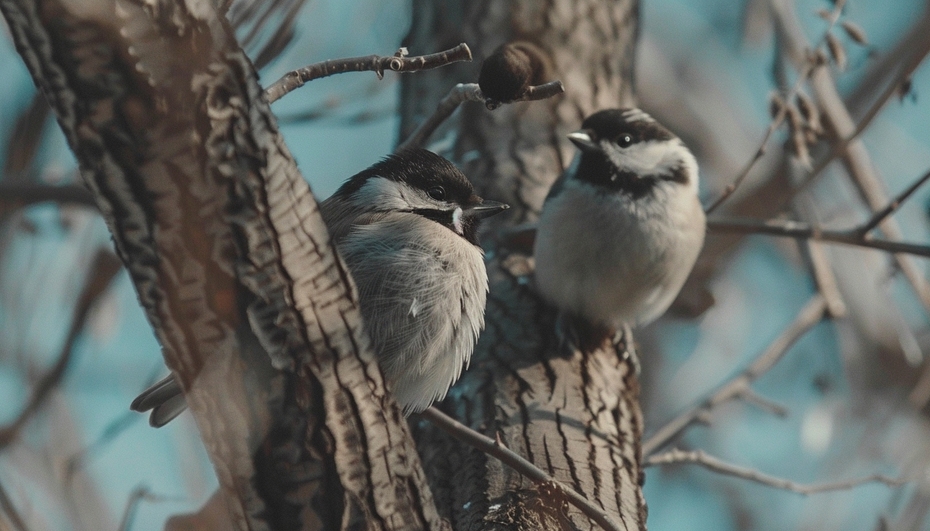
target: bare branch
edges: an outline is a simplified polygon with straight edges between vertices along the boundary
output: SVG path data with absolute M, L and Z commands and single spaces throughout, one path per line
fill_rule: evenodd
M 118 530 L 119 531 L 129 531 L 134 521 L 135 515 L 141 502 L 145 501 L 150 502 L 179 501 L 183 500 L 179 498 L 159 495 L 152 493 L 148 487 L 144 485 L 140 485 L 132 490 L 125 506 Z
M 90 191 L 84 186 L 79 184 L 59 185 L 53 185 L 31 182 L 0 182 L 0 211 L 11 208 L 19 208 L 42 202 L 49 201 L 63 204 L 67 203 L 88 206 L 96 208 L 96 203 Z
M 892 253 L 902 253 L 930 257 L 930 245 L 926 245 L 872 238 L 863 237 L 857 229 L 839 231 L 826 229 L 807 223 L 798 221 L 774 219 L 766 220 L 759 220 L 744 218 L 720 218 L 708 220 L 707 226 L 710 231 L 756 234 L 767 234 L 776 236 L 819 241 L 877 249 Z
M 139 421 L 142 417 L 135 412 L 128 410 L 108 423 L 98 438 L 82 449 L 78 452 L 70 456 L 65 462 L 65 476 L 68 480 L 79 470 L 83 467 L 86 460 L 90 457 L 104 448 L 134 424 Z
M 434 425 L 448 434 L 489 455 L 494 457 L 534 482 L 539 487 L 554 488 L 556 494 L 561 496 L 604 529 L 608 531 L 623 531 L 606 512 L 594 505 L 571 488 L 559 482 L 524 458 L 504 446 L 500 440 L 496 441 L 472 429 L 444 414 L 435 407 L 429 407 L 419 415 L 428 420 Z
M 912 75 L 923 59 L 930 50 L 929 46 L 924 53 L 902 67 L 895 82 L 889 83 L 868 109 L 856 125 L 855 130 L 847 136 L 835 140 L 829 152 L 819 160 L 815 166 L 794 188 L 791 195 L 795 196 L 816 181 L 830 163 L 846 152 L 850 144 L 867 128 L 889 100 L 898 92 L 898 88 L 903 81 Z
M 545 99 L 564 93 L 564 87 L 561 81 L 556 80 L 539 85 L 529 87 L 522 97 L 514 101 L 536 101 Z
M 818 293 L 814 295 L 800 311 L 792 323 L 742 372 L 721 386 L 706 399 L 689 410 L 681 414 L 659 429 L 643 443 L 642 449 L 643 455 L 648 456 L 665 445 L 694 423 L 706 418 L 714 407 L 744 396 L 751 383 L 771 369 L 788 351 L 793 344 L 824 317 L 827 307 L 824 297 Z
M 455 112 L 462 103 L 468 101 L 484 103 L 485 99 L 477 83 L 464 84 L 460 83 L 453 87 L 438 105 L 435 112 L 429 117 L 411 134 L 409 138 L 398 146 L 396 151 L 412 148 L 421 147 L 438 127 Z
M 28 528 L 16 509 L 8 495 L 0 484 L 0 514 L 5 515 L 16 531 L 28 531 Z
M 783 418 L 788 415 L 788 409 L 784 406 L 759 394 L 749 387 L 741 388 L 738 398 L 772 415 Z
M 867 105 L 874 107 L 876 102 L 883 103 L 895 95 L 900 95 L 899 91 L 930 51 L 930 7 L 925 4 L 920 16 L 914 20 L 903 36 L 890 48 L 885 49 L 871 64 L 868 71 L 857 83 L 845 100 L 848 107 L 854 116 L 862 116 L 862 110 Z M 881 91 L 877 101 L 871 101 L 877 90 Z
M 816 493 L 848 490 L 869 483 L 882 483 L 889 486 L 899 486 L 905 483 L 905 480 L 878 474 L 849 480 L 814 484 L 803 484 L 769 475 L 753 469 L 732 464 L 710 455 L 700 450 L 692 451 L 683 451 L 679 449 L 673 449 L 667 452 L 647 458 L 644 466 L 650 466 L 674 464 L 696 464 L 721 474 L 741 478 L 768 486 L 800 494 L 805 496 Z
M 847 313 L 847 308 L 839 288 L 837 280 L 826 253 L 821 242 L 806 240 L 802 245 L 806 249 L 817 288 L 824 297 L 827 303 L 828 313 L 831 318 L 837 318 L 844 317 Z
M 4 426 L 0 426 L 0 450 L 11 443 L 25 424 L 41 407 L 63 378 L 72 356 L 74 344 L 83 328 L 92 306 L 106 290 L 115 276 L 121 269 L 122 263 L 110 250 L 100 250 L 90 267 L 85 285 L 76 305 L 69 330 L 65 341 L 54 365 L 39 379 L 27 404 L 12 422 Z
M 887 206 L 875 213 L 872 218 L 862 225 L 858 230 L 863 236 L 870 232 L 875 228 L 886 218 L 892 214 L 922 185 L 930 178 L 930 172 L 927 172 L 895 198 L 889 202 Z
M 513 100 L 500 102 L 491 98 L 482 98 L 485 104 L 489 110 L 493 110 L 505 104 L 527 101 L 536 101 L 545 99 L 564 93 L 564 87 L 561 81 L 556 81 L 548 82 L 540 85 L 528 87 L 524 93 L 520 97 Z
M 482 103 L 492 110 L 500 106 L 501 102 L 493 101 L 485 98 L 478 84 L 472 83 L 467 84 L 459 83 L 453 87 L 445 97 L 441 100 L 433 114 L 420 124 L 417 128 L 405 141 L 398 145 L 396 151 L 413 148 L 422 147 L 426 141 L 441 124 L 450 117 L 461 104 L 467 101 Z M 549 98 L 564 92 L 564 88 L 561 81 L 553 81 L 541 85 L 529 87 L 522 97 L 513 102 L 539 100 Z
M 803 66 L 799 67 L 799 75 L 794 85 L 775 115 L 765 133 L 753 157 L 731 184 L 727 186 L 721 196 L 705 209 L 705 213 L 709 214 L 715 210 L 729 197 L 733 194 L 746 178 L 754 166 L 766 152 L 766 145 L 771 136 L 784 121 L 790 102 L 800 94 L 802 86 L 808 79 L 811 74 L 816 63 L 812 59 L 813 55 L 805 54 Z M 845 0 L 836 3 L 831 11 L 825 11 L 823 17 L 829 23 L 819 43 L 827 43 L 832 36 L 831 31 L 840 17 Z
M 843 151 L 844 161 L 851 179 L 857 188 L 864 202 L 874 212 L 884 207 L 888 201 L 881 183 L 875 174 L 869 154 L 860 138 L 850 141 Z M 811 74 L 811 86 L 821 106 L 825 117 L 839 138 L 854 138 L 857 128 L 837 89 L 829 69 L 822 65 L 814 68 Z M 806 56 L 807 42 L 796 15 L 793 4 L 784 0 L 770 0 L 777 30 L 788 52 L 800 69 Z M 921 270 L 911 258 L 898 254 L 893 257 L 926 311 L 930 312 L 930 288 Z M 902 237 L 899 225 L 892 219 L 887 218 L 878 225 L 885 236 L 891 240 L 898 240 Z
M 268 102 L 273 103 L 288 93 L 310 81 L 336 74 L 351 72 L 375 71 L 380 80 L 386 70 L 402 73 L 431 69 L 462 61 L 472 61 L 472 54 L 467 45 L 463 43 L 455 47 L 441 52 L 422 56 L 406 57 L 406 49 L 402 48 L 393 56 L 382 56 L 374 55 L 330 60 L 314 64 L 289 72 L 265 90 L 265 96 Z

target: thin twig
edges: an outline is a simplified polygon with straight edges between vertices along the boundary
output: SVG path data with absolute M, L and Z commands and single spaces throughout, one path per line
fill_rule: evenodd
M 881 182 L 875 174 L 870 156 L 861 139 L 854 139 L 844 150 L 843 155 L 848 174 L 866 205 L 874 212 L 884 207 L 888 201 Z M 856 125 L 838 92 L 830 70 L 824 66 L 817 66 L 811 74 L 811 86 L 829 123 L 839 138 L 851 138 L 856 130 Z M 770 0 L 776 28 L 786 46 L 787 52 L 799 66 L 806 56 L 807 42 L 794 9 L 794 4 L 785 0 Z M 896 254 L 893 258 L 918 297 L 926 312 L 930 312 L 930 288 L 921 270 L 911 258 L 902 254 Z M 884 235 L 891 240 L 899 240 L 902 236 L 900 227 L 894 219 L 887 218 L 878 225 Z
M 685 463 L 690 464 L 696 464 L 718 473 L 752 481 L 768 486 L 800 494 L 805 496 L 816 493 L 848 490 L 869 483 L 882 483 L 889 486 L 899 486 L 906 482 L 902 479 L 889 477 L 879 474 L 843 481 L 814 484 L 803 484 L 769 475 L 751 468 L 735 465 L 709 455 L 700 450 L 692 451 L 683 451 L 679 449 L 673 449 L 667 452 L 650 457 L 644 461 L 645 466 L 650 466 Z
M 801 244 L 806 249 L 817 288 L 824 297 L 827 303 L 828 313 L 831 318 L 841 318 L 846 316 L 848 310 L 843 298 L 834 272 L 822 243 L 810 239 Z
M 847 308 L 831 263 L 822 242 L 811 240 L 797 241 L 800 249 L 805 252 L 817 289 L 824 297 L 827 303 L 828 313 L 831 318 L 840 318 L 846 316 Z M 817 219 L 816 206 L 809 194 L 795 198 L 793 208 L 799 219 Z
M 536 101 L 545 99 L 564 93 L 564 87 L 561 81 L 556 81 L 548 82 L 540 85 L 528 87 L 524 93 L 516 99 L 502 102 L 488 98 L 484 98 L 484 103 L 489 110 L 493 110 L 505 104 L 528 101 Z
M 93 305 L 106 290 L 115 276 L 121 270 L 122 262 L 110 251 L 100 250 L 91 265 L 83 290 L 78 299 L 66 339 L 54 365 L 42 376 L 34 388 L 29 401 L 19 414 L 11 423 L 0 427 L 0 450 L 11 443 L 33 414 L 38 411 L 63 378 L 72 356 L 74 344 L 83 328 Z
M 798 77 L 792 89 L 787 95 L 782 106 L 770 124 L 753 157 L 747 164 L 742 171 L 725 189 L 721 196 L 706 209 L 704 213 L 709 214 L 718 208 L 727 198 L 731 196 L 747 177 L 754 166 L 766 152 L 766 146 L 771 136 L 783 122 L 786 116 L 789 103 L 800 93 L 802 86 L 811 74 L 813 70 L 813 65 L 810 61 L 810 57 L 806 56 L 804 66 L 800 69 Z M 828 21 L 828 25 L 819 42 L 818 48 L 826 42 L 828 36 L 840 17 L 845 0 L 839 0 L 835 4 Z
M 523 95 L 523 96 L 514 101 L 536 101 L 546 99 L 564 93 L 564 87 L 561 81 L 556 81 L 548 82 L 540 85 L 528 87 L 527 91 Z
M 69 482 L 77 471 L 84 466 L 84 462 L 97 453 L 103 450 L 142 417 L 133 411 L 128 410 L 106 424 L 98 437 L 66 460 L 65 469 L 66 482 Z M 157 361 L 153 367 L 142 388 L 147 389 L 158 380 L 158 376 L 165 371 L 163 361 Z
M 421 147 L 437 128 L 456 111 L 462 103 L 468 101 L 484 103 L 485 99 L 477 83 L 459 83 L 453 87 L 445 97 L 441 100 L 433 114 L 426 119 L 406 140 L 397 147 L 396 151 L 413 148 Z
M 691 425 L 707 417 L 715 407 L 743 396 L 750 384 L 767 372 L 785 355 L 793 344 L 809 330 L 819 323 L 825 314 L 826 308 L 825 299 L 819 293 L 814 295 L 800 311 L 792 323 L 743 371 L 730 380 L 723 384 L 706 399 L 689 410 L 681 414 L 659 429 L 643 443 L 642 451 L 644 456 L 648 456 L 668 443 Z
M 705 209 L 705 214 L 710 214 L 715 210 L 727 199 L 733 194 L 747 177 L 754 166 L 765 154 L 767 144 L 771 136 L 784 121 L 786 114 L 786 107 L 783 106 L 772 120 L 767 129 L 754 155 L 737 176 L 725 189 L 720 196 Z
M 876 249 L 892 253 L 903 253 L 926 257 L 930 257 L 930 245 L 919 244 L 874 238 L 863 237 L 857 228 L 850 230 L 829 230 L 804 222 L 778 219 L 760 220 L 748 218 L 719 218 L 707 220 L 708 231 L 756 234 L 767 234 L 777 236 L 834 243 Z
M 28 528 L 13 504 L 11 499 L 0 484 L 0 511 L 5 515 L 12 525 L 17 531 L 28 531 Z
M 894 79 L 884 87 L 881 93 L 872 103 L 859 120 L 857 126 L 852 134 L 835 141 L 829 152 L 805 178 L 793 189 L 793 195 L 802 191 L 815 181 L 822 173 L 825 168 L 836 158 L 845 153 L 850 143 L 857 138 L 865 130 L 884 107 L 897 93 L 902 83 L 911 76 L 930 51 L 930 34 L 927 30 L 927 24 L 930 20 L 930 9 L 927 9 L 921 23 L 915 26 L 906 39 L 898 44 L 895 51 L 885 54 L 885 60 L 904 61 Z M 854 102 L 863 99 L 856 94 L 861 94 L 866 90 L 877 85 L 874 78 L 866 78 L 854 91 L 850 105 L 855 105 Z M 911 54 L 904 53 L 905 50 Z
M 143 417 L 133 411 L 128 410 L 107 424 L 99 438 L 78 452 L 72 455 L 67 459 L 65 467 L 65 476 L 69 481 L 77 471 L 81 469 L 88 457 L 102 449 L 133 425 Z
M 712 203 L 704 212 L 708 215 L 715 210 L 735 192 L 747 177 L 752 169 L 765 153 L 769 139 L 784 121 L 791 101 L 801 92 L 801 87 L 813 70 L 813 66 L 808 58 L 798 74 L 798 78 L 785 99 L 785 103 L 780 108 L 763 136 L 756 152 L 740 173 L 726 188 L 717 200 Z M 845 0 L 836 2 L 830 15 L 826 29 L 820 42 L 824 43 L 842 13 Z
M 882 53 L 871 64 L 868 72 L 860 79 L 845 99 L 847 107 L 856 115 L 861 115 L 861 111 L 878 87 L 891 87 L 892 95 L 904 96 L 899 92 L 916 68 L 930 52 L 930 7 L 925 2 L 921 15 L 910 24 L 906 34 L 891 47 L 884 48 Z
M 873 214 L 872 218 L 862 225 L 858 230 L 863 236 L 869 233 L 881 223 L 886 218 L 892 214 L 922 185 L 928 180 L 930 180 L 930 172 L 928 172 L 917 180 L 900 194 L 889 202 L 887 206 Z
M 403 47 L 393 56 L 385 56 L 373 55 L 331 60 L 313 64 L 306 67 L 289 72 L 265 90 L 265 96 L 268 102 L 273 103 L 288 93 L 310 81 L 336 74 L 351 72 L 374 71 L 381 79 L 384 71 L 411 72 L 436 68 L 460 61 L 472 61 L 472 54 L 467 45 L 463 43 L 451 49 L 429 55 L 408 57 Z
M 448 434 L 465 443 L 496 458 L 540 486 L 554 487 L 557 492 L 584 514 L 590 518 L 604 529 L 610 531 L 621 531 L 622 528 L 618 526 L 604 510 L 597 507 L 569 487 L 559 482 L 525 459 L 494 440 L 468 427 L 446 415 L 433 406 L 423 411 L 420 415 Z
M 132 490 L 126 503 L 118 528 L 119 531 L 128 531 L 131 527 L 139 503 L 149 495 L 149 487 L 141 485 Z
M 795 196 L 814 183 L 827 167 L 838 157 L 845 154 L 851 143 L 859 138 L 862 132 L 867 128 L 889 100 L 896 94 L 898 84 L 892 83 L 887 86 L 883 92 L 873 103 L 859 121 L 852 133 L 847 136 L 837 139 L 833 143 L 829 151 L 792 190 L 791 197 Z M 901 76 L 910 76 L 920 63 L 920 61 L 916 61 L 908 65 L 901 73 Z
M 755 392 L 752 388 L 748 387 L 742 389 L 738 395 L 738 398 L 774 416 L 785 418 L 788 413 L 788 409 L 784 406 Z
M 420 124 L 414 132 L 403 142 L 397 147 L 396 151 L 413 148 L 422 147 L 435 130 L 456 111 L 461 104 L 468 101 L 482 103 L 489 109 L 494 110 L 503 103 L 485 98 L 478 84 L 472 83 L 465 84 L 459 83 L 453 87 L 445 97 L 441 100 L 433 114 Z M 561 81 L 553 81 L 541 85 L 529 87 L 520 98 L 507 103 L 542 100 L 555 96 L 564 92 L 564 87 Z
M 162 502 L 173 501 L 177 502 L 184 501 L 183 498 L 153 494 L 147 486 L 140 485 L 132 490 L 125 506 L 118 530 L 119 531 L 129 531 L 134 521 L 136 513 L 141 502 Z

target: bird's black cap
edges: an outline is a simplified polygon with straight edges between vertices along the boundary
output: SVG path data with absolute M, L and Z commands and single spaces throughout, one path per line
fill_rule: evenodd
M 587 131 L 594 141 L 604 139 L 613 140 L 624 134 L 629 134 L 634 142 L 651 141 L 649 140 L 661 141 L 674 139 L 675 135 L 644 112 L 635 108 L 623 108 L 619 109 L 608 109 L 597 112 L 586 118 L 582 124 L 582 130 Z
M 370 177 L 380 177 L 390 180 L 404 183 L 414 188 L 425 190 L 440 186 L 445 190 L 445 200 L 464 206 L 469 206 L 482 201 L 474 194 L 474 188 L 462 172 L 446 159 L 425 149 L 408 149 L 388 156 L 375 164 L 352 177 L 343 184 L 335 194 L 339 196 L 348 197 L 360 189 Z
M 684 164 L 672 168 L 669 172 L 641 175 L 615 165 L 608 152 L 620 153 L 622 149 L 638 143 L 653 141 L 658 142 L 676 140 L 676 136 L 646 113 L 636 108 L 605 109 L 593 114 L 583 121 L 582 129 L 568 136 L 580 148 L 582 155 L 573 178 L 581 180 L 610 191 L 627 193 L 635 199 L 647 196 L 660 181 L 671 181 L 684 184 L 688 182 L 688 176 Z M 554 197 L 561 189 L 561 185 L 553 187 L 549 197 Z

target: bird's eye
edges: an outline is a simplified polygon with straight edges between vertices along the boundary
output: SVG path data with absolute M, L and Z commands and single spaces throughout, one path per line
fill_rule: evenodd
M 628 147 L 634 143 L 634 140 L 631 134 L 623 133 L 618 136 L 616 140 L 617 145 L 622 148 Z
M 440 186 L 434 186 L 427 190 L 427 194 L 432 198 L 438 201 L 444 200 L 446 196 L 446 192 L 444 188 Z

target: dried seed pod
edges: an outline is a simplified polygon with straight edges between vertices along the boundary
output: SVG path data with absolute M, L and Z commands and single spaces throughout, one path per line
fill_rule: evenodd
M 823 130 L 821 124 L 819 111 L 814 103 L 806 93 L 799 91 L 797 94 L 797 104 L 802 116 L 806 122 L 808 127 L 816 134 L 821 134 Z
M 826 33 L 826 39 L 827 45 L 834 62 L 839 70 L 845 70 L 847 63 L 847 59 L 846 52 L 839 40 L 833 33 Z
M 550 75 L 551 67 L 551 61 L 544 50 L 532 43 L 524 41 L 516 41 L 503 44 L 484 60 L 480 71 L 478 83 L 485 97 L 496 102 L 509 102 L 522 98 L 529 86 L 544 83 Z
M 832 18 L 832 11 L 828 10 L 824 8 L 821 8 L 816 10 L 816 14 L 825 21 L 830 22 Z
M 845 20 L 840 24 L 848 36 L 855 42 L 861 45 L 868 45 L 868 40 L 866 34 L 862 28 L 853 22 Z

